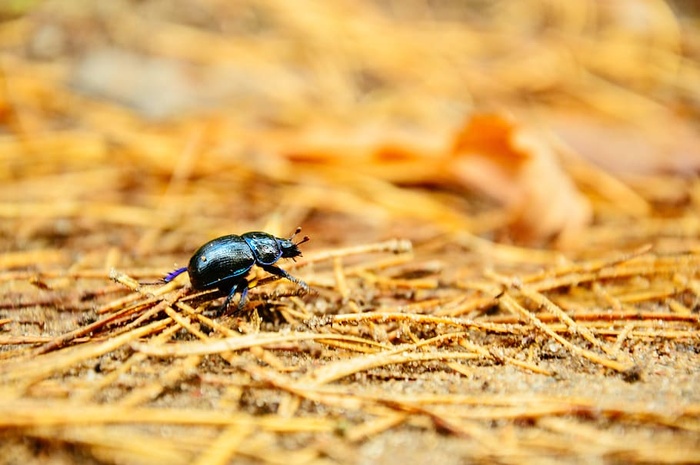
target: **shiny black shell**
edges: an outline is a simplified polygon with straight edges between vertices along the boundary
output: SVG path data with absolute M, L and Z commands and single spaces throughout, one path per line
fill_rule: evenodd
M 231 287 L 236 280 L 245 276 L 256 262 L 255 256 L 249 244 L 242 236 L 234 235 L 227 235 L 213 240 L 200 247 L 191 258 L 187 269 L 193 289 L 204 290 L 215 288 Z

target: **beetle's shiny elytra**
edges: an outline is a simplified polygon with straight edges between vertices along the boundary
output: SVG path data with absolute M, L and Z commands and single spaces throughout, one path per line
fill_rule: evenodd
M 216 289 L 227 296 L 220 310 L 225 311 L 236 292 L 241 294 L 238 306 L 239 311 L 245 306 L 249 283 L 246 277 L 254 264 L 272 274 L 287 279 L 308 290 L 308 286 L 305 282 L 294 277 L 274 264 L 281 258 L 294 258 L 302 255 L 298 246 L 310 239 L 306 236 L 296 244 L 292 240 L 300 231 L 299 227 L 289 239 L 280 238 L 264 232 L 250 232 L 240 235 L 228 235 L 217 238 L 201 246 L 190 259 L 188 267 L 176 269 L 164 277 L 163 282 L 169 282 L 187 270 L 193 289 L 200 291 Z

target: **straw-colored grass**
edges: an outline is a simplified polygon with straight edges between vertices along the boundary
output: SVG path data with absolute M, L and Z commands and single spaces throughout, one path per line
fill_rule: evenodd
M 699 142 L 696 127 L 700 89 L 698 11 L 691 3 L 572 1 L 423 2 L 318 1 L 64 2 L 13 1 L 0 8 L 0 463 L 273 463 L 685 463 L 700 462 L 700 225 Z M 262 230 L 284 237 L 300 224 L 311 238 L 300 259 L 278 264 L 310 285 L 310 292 L 255 270 L 245 312 L 217 312 L 223 299 L 191 289 L 186 273 L 166 285 L 158 280 L 176 266 L 184 266 L 197 246 L 219 235 Z

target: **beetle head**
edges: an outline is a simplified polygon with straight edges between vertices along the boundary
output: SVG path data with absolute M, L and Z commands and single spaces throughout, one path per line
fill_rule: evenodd
M 298 242 L 293 242 L 294 237 L 301 231 L 300 226 L 289 239 L 277 239 L 280 249 L 282 253 L 281 258 L 294 258 L 302 255 L 302 253 L 299 249 L 298 246 L 310 240 L 309 236 L 305 236 Z

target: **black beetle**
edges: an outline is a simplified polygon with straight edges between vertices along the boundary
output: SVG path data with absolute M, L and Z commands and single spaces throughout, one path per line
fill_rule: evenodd
M 302 230 L 298 227 L 296 231 L 289 239 L 279 238 L 265 232 L 248 232 L 241 235 L 228 235 L 217 238 L 201 246 L 190 259 L 188 267 L 177 269 L 167 274 L 162 280 L 166 283 L 187 270 L 193 288 L 199 291 L 218 289 L 221 294 L 227 296 L 221 308 L 221 312 L 225 311 L 237 291 L 241 294 L 238 306 L 238 311 L 242 310 L 246 302 L 249 283 L 246 278 L 253 265 L 257 265 L 272 274 L 287 279 L 308 290 L 308 285 L 303 281 L 294 277 L 282 269 L 274 265 L 281 258 L 294 258 L 302 255 L 297 246 L 309 240 L 308 235 L 295 244 L 292 240 Z

